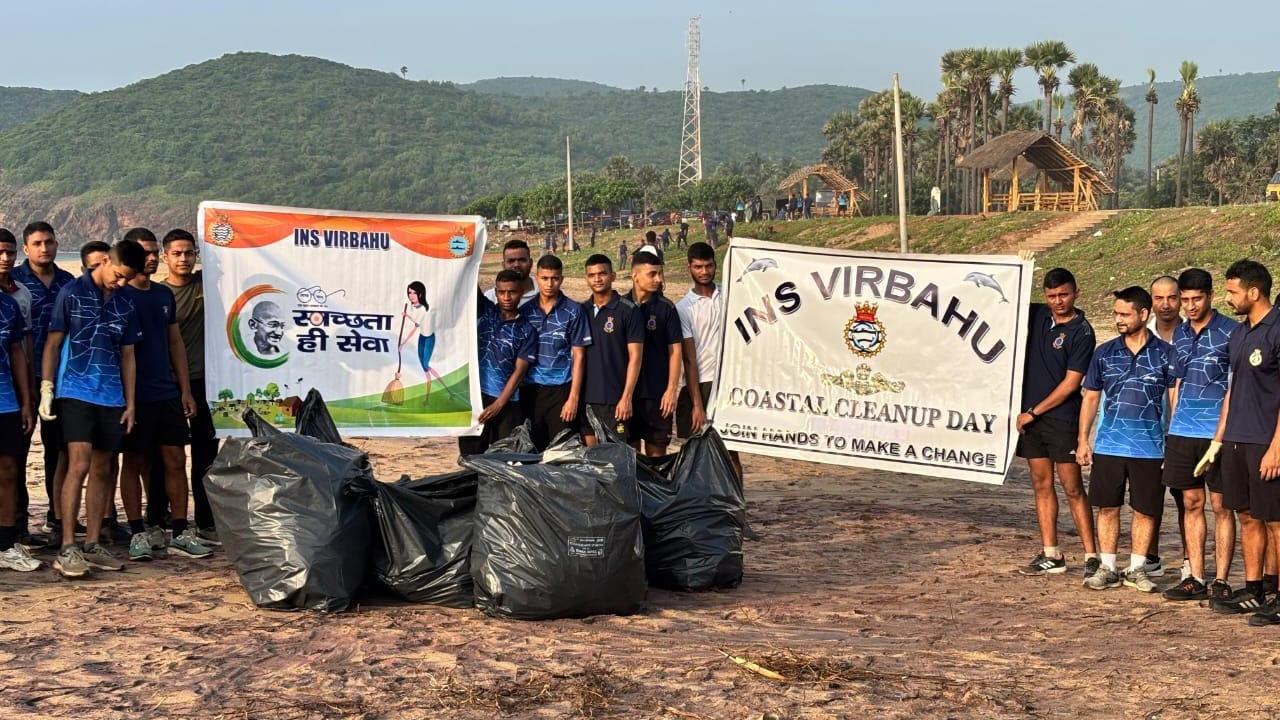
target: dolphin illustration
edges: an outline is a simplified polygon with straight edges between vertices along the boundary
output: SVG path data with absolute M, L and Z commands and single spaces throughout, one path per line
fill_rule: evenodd
M 762 272 L 772 268 L 777 268 L 778 266 L 775 260 L 768 258 L 754 259 L 744 270 L 736 282 L 741 282 L 744 277 L 749 273 L 758 271 Z
M 991 275 L 975 271 L 967 274 L 964 279 L 964 282 L 973 282 L 976 286 L 989 288 L 995 291 L 1000 295 L 1002 303 L 1009 303 L 1000 285 Z

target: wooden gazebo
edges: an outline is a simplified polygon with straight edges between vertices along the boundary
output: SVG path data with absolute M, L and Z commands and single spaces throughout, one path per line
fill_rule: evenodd
M 980 171 L 982 180 L 982 208 L 984 213 L 996 211 L 1039 210 L 1075 211 L 1098 210 L 1098 196 L 1115 192 L 1102 172 L 1082 160 L 1054 137 L 1041 131 L 1013 131 L 995 138 L 975 149 L 956 164 L 957 168 Z M 1020 182 L 1034 176 L 1033 190 L 1024 191 Z M 992 181 L 999 183 L 993 192 Z
M 825 213 L 815 206 L 814 211 L 819 214 L 836 215 L 838 209 L 837 198 L 840 193 L 847 193 L 848 201 L 848 210 L 851 215 L 861 215 L 858 201 L 859 189 L 857 184 L 844 176 L 833 167 L 825 163 L 820 163 L 801 168 L 785 178 L 776 188 L 780 191 L 790 191 L 799 186 L 802 195 L 807 196 L 809 189 L 809 177 L 816 176 L 834 192 L 831 202 Z

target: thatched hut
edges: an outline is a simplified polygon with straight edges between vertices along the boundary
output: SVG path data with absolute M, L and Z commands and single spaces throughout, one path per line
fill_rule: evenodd
M 816 176 L 833 192 L 830 201 L 822 207 L 814 206 L 815 214 L 826 214 L 835 215 L 838 211 L 837 197 L 841 194 L 845 194 L 848 201 L 848 210 L 851 215 L 856 214 L 861 215 L 858 201 L 859 189 L 857 184 L 843 175 L 833 167 L 825 163 L 821 163 L 801 168 L 786 177 L 777 187 L 778 191 L 798 192 L 803 196 L 808 196 L 810 187 L 809 178 Z
M 1082 160 L 1054 137 L 1040 130 L 1008 132 L 983 144 L 957 162 L 956 168 L 980 171 L 981 179 L 983 212 L 1027 210 L 1044 210 L 1075 211 L 1098 210 L 1099 196 L 1115 192 L 1102 172 Z M 1021 182 L 1035 175 L 1035 181 L 1030 191 L 1023 190 Z M 993 192 L 992 181 L 998 184 Z

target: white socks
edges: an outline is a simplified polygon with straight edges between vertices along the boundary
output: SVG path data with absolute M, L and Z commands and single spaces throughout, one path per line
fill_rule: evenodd
M 1116 570 L 1117 553 L 1101 553 L 1100 556 L 1101 565 L 1109 570 L 1114 571 Z
M 1130 572 L 1141 569 L 1146 563 L 1146 559 L 1144 555 L 1133 553 L 1131 553 L 1129 568 L 1128 569 Z
M 1055 559 L 1061 558 L 1061 554 L 1058 546 L 1043 546 L 1043 552 L 1046 558 Z

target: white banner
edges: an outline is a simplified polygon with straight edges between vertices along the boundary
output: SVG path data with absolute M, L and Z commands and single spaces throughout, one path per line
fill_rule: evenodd
M 481 405 L 477 367 L 476 310 L 477 277 L 486 239 L 481 217 L 397 215 L 206 202 L 200 204 L 198 221 L 205 287 L 206 385 L 215 425 L 221 435 L 247 435 L 241 416 L 250 408 L 275 425 L 290 429 L 302 397 L 313 387 L 321 392 L 342 434 L 360 436 L 462 435 L 473 428 Z
M 881 254 L 803 247 L 735 237 L 729 248 L 722 278 L 727 297 L 724 343 L 714 409 L 715 426 L 731 449 L 763 455 L 1001 484 L 1015 449 L 1033 265 L 1015 257 Z

